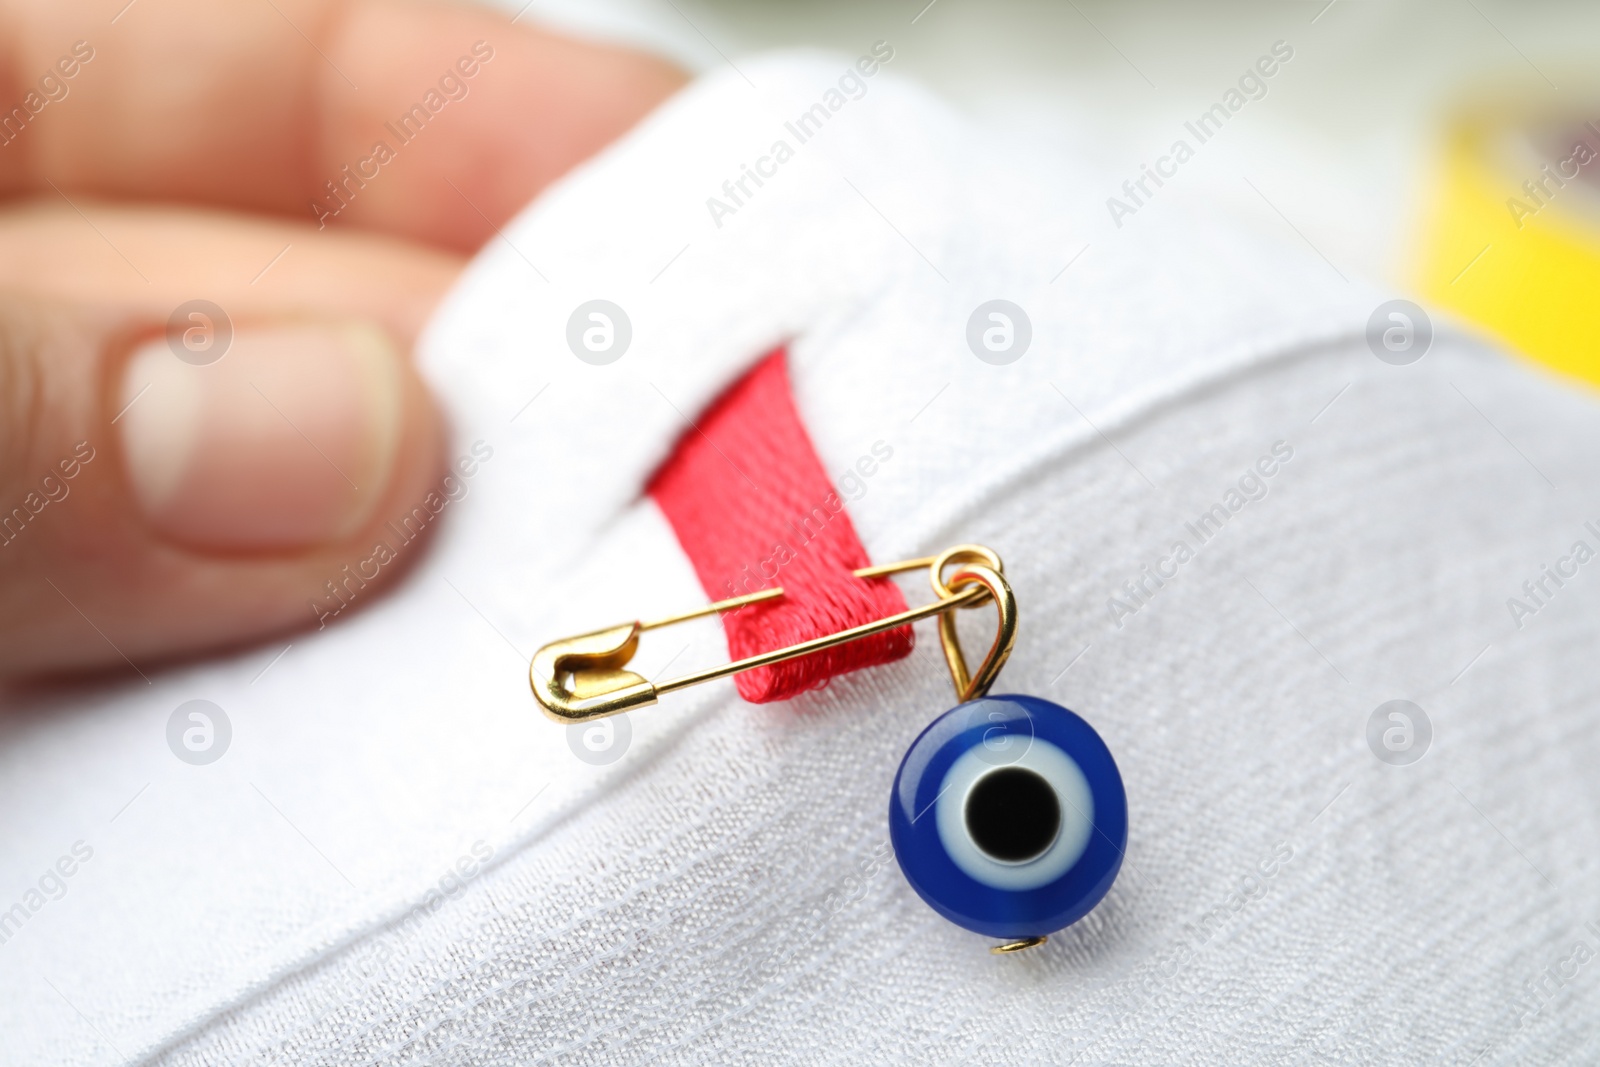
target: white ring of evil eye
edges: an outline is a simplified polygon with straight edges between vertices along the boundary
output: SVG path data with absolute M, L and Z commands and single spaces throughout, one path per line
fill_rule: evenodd
M 945 776 L 934 812 L 938 835 L 951 861 L 974 880 L 1000 890 L 1029 890 L 1052 882 L 1069 870 L 1084 854 L 1093 831 L 1094 802 L 1087 779 L 1075 761 L 1056 745 L 1035 736 L 1020 757 L 997 765 L 992 754 L 978 747 L 957 758 Z M 1040 775 L 1055 793 L 1060 808 L 1060 826 L 1052 844 L 1039 855 L 1021 862 L 1006 862 L 992 857 L 976 846 L 967 827 L 966 812 L 968 798 L 973 788 L 988 774 L 1010 768 L 1026 769 Z

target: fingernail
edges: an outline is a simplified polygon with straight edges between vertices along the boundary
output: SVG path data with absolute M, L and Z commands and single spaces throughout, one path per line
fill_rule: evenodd
M 270 327 L 238 327 L 222 359 L 200 366 L 179 358 L 164 336 L 137 348 L 124 370 L 116 417 L 129 484 L 143 516 L 164 536 L 197 548 L 225 551 L 282 550 L 341 540 L 359 530 L 383 496 L 392 473 L 401 433 L 403 356 L 383 332 L 365 325 L 303 323 Z

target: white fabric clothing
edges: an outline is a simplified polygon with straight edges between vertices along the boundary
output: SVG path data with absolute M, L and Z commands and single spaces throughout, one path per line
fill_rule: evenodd
M 1598 829 L 1596 595 L 1587 565 L 1516 626 L 1506 604 L 1600 520 L 1600 414 L 1591 398 L 1442 323 L 1428 356 L 1403 368 L 1373 358 L 1362 331 L 1385 294 L 1344 282 L 1304 246 L 1271 247 L 1157 205 L 1117 230 L 1073 220 L 1109 193 L 1063 168 L 994 149 L 917 89 L 880 70 L 802 145 L 785 126 L 835 90 L 855 58 L 786 54 L 705 77 L 539 199 L 482 252 L 429 329 L 420 358 L 455 427 L 455 454 L 493 448 L 402 585 L 321 631 L 151 676 L 40 695 L 0 721 L 0 819 L 7 828 L 3 909 L 78 840 L 94 854 L 0 949 L 1 1062 L 77 1064 L 728 1063 L 1554 1063 L 1592 1060 L 1600 978 L 1575 946 L 1600 947 L 1594 881 Z M 884 855 L 889 782 L 911 738 L 953 702 L 930 627 L 910 660 L 844 678 L 793 703 L 751 707 L 720 682 L 632 716 L 629 750 L 607 767 L 582 762 L 528 694 L 527 656 L 552 637 L 698 605 L 706 595 L 642 485 L 700 409 L 771 347 L 787 340 L 797 403 L 829 471 L 844 471 L 880 440 L 894 449 L 848 509 L 873 559 L 885 562 L 975 540 L 999 551 L 1020 601 L 1019 645 L 998 686 L 1072 706 L 1105 736 L 1126 780 L 1131 818 L 1127 865 L 1103 905 L 1040 950 L 1005 958 L 927 909 Z M 1114 602 L 1280 441 L 1293 457 L 1135 612 Z M 1366 740 L 1372 710 L 1393 697 L 1417 701 L 1432 722 L 1431 750 L 1409 767 L 1381 763 Z M 175 760 L 163 734 L 173 708 L 199 697 L 226 709 L 232 747 L 207 767 Z M 1025 308 L 1033 341 L 1016 363 L 990 366 L 967 349 L 967 318 L 994 297 Z M 592 367 L 566 347 L 567 318 L 597 297 L 624 308 L 634 336 L 622 359 Z M 726 655 L 716 622 L 653 634 L 637 664 L 646 676 L 711 664 Z M 706 206 L 781 140 L 794 151 L 720 220 Z

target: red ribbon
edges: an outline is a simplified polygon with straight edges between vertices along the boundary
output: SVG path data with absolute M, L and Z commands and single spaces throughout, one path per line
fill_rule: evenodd
M 778 649 L 907 610 L 899 589 L 888 579 L 861 580 L 850 573 L 871 563 L 839 495 L 825 471 L 794 404 L 784 354 L 780 348 L 727 391 L 681 439 L 671 457 L 654 475 L 649 491 L 672 526 L 710 600 L 719 600 L 780 585 L 786 596 L 723 614 L 730 655 L 736 659 Z M 783 700 L 821 686 L 835 675 L 904 658 L 912 649 L 912 630 L 905 627 L 736 676 L 740 696 L 753 703 Z

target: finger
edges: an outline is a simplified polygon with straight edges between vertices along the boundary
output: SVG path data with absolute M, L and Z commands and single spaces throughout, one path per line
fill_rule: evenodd
M 321 220 L 324 225 L 371 227 L 460 250 L 475 248 L 545 185 L 627 129 L 681 84 L 684 76 L 662 61 L 626 50 L 569 40 L 479 8 L 382 0 L 276 0 L 268 4 L 216 4 L 208 0 L 108 0 L 82 5 L 0 0 L 0 63 L 16 90 L 0 125 L 0 191 L 80 193 L 200 202 Z
M 299 228 L 220 223 L 173 227 L 171 218 L 88 208 L 87 218 L 39 211 L 0 217 L 1 276 L 14 281 L 26 253 L 77 240 L 76 230 L 102 231 L 135 258 L 165 241 L 169 255 L 142 262 L 150 280 L 134 300 L 113 286 L 107 301 L 67 303 L 73 288 L 53 266 L 38 272 L 26 294 L 0 296 L 0 677 L 105 666 L 146 674 L 164 659 L 257 638 L 269 632 L 329 624 L 367 601 L 410 563 L 464 468 L 442 483 L 442 428 L 407 354 L 414 329 L 451 279 L 442 257 L 384 241 L 305 237 Z M 221 289 L 231 306 L 165 331 L 170 311 L 194 293 L 195 264 L 244 263 L 275 243 L 295 246 L 258 284 L 283 271 L 273 290 Z M 380 562 L 372 562 L 380 539 L 391 547 Z
M 463 268 L 463 257 L 368 231 L 318 231 L 312 226 L 215 211 L 105 205 L 77 196 L 70 201 L 52 193 L 43 198 L 17 202 L 0 211 L 0 290 L 50 301 L 112 308 L 161 323 L 180 302 L 204 296 L 233 313 L 260 315 L 306 314 L 372 319 L 407 342 L 420 331 L 436 302 Z

